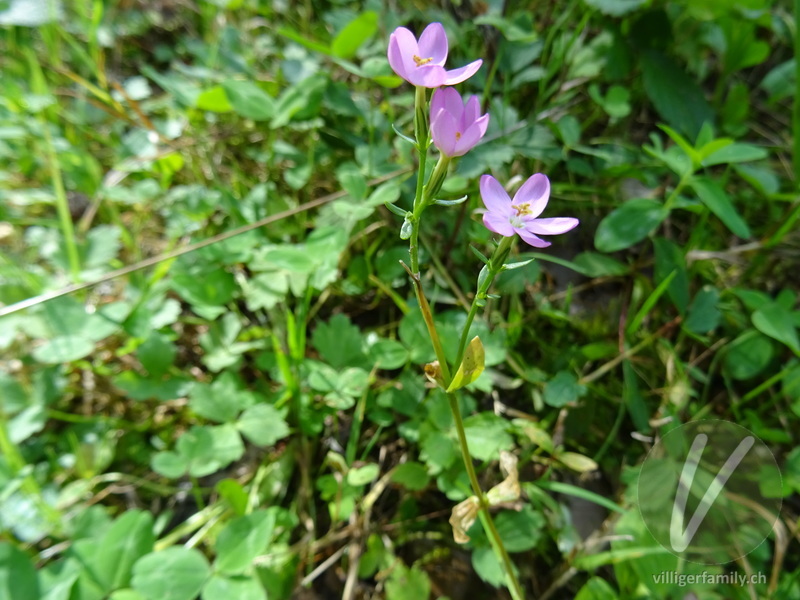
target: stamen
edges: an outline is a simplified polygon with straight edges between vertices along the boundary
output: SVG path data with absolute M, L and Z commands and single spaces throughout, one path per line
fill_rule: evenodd
M 530 207 L 530 203 L 526 203 L 519 205 L 512 205 L 512 207 L 516 212 L 516 216 L 519 217 L 527 215 L 532 214 Z
M 456 132 L 455 135 L 456 140 L 460 140 L 462 136 L 461 132 Z
M 432 57 L 424 58 L 422 58 L 416 55 L 413 55 L 413 59 L 416 64 L 417 67 L 422 66 L 431 62 L 433 59 Z

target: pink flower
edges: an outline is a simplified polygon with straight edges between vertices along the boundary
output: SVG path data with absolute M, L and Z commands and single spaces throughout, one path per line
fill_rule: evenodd
M 482 218 L 487 229 L 506 237 L 511 237 L 516 233 L 529 245 L 539 248 L 548 247 L 550 243 L 539 238 L 538 235 L 554 235 L 566 233 L 579 224 L 578 219 L 565 217 L 538 219 L 549 201 L 550 183 L 546 175 L 538 173 L 530 177 L 517 192 L 512 200 L 499 182 L 490 175 L 482 175 L 480 182 L 480 192 L 487 211 Z
M 439 88 L 434 92 L 431 103 L 431 134 L 434 144 L 442 154 L 451 158 L 461 156 L 474 147 L 486 132 L 489 120 L 489 113 L 480 116 L 480 105 L 478 97 L 473 95 L 464 103 L 460 94 L 454 88 Z
M 480 59 L 464 67 L 448 71 L 444 67 L 448 52 L 448 42 L 443 26 L 437 22 L 427 26 L 420 37 L 419 42 L 407 28 L 399 27 L 391 34 L 388 50 L 388 60 L 395 73 L 413 85 L 430 88 L 461 83 L 476 73 L 482 63 Z

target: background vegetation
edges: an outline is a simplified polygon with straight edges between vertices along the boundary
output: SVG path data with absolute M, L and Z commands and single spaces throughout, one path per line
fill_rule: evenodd
M 62 600 L 172 600 L 211 599 L 502 597 L 500 569 L 479 526 L 465 547 L 452 541 L 450 508 L 470 494 L 445 398 L 421 374 L 433 353 L 401 261 L 408 253 L 386 201 L 408 208 L 414 191 L 412 150 L 391 128 L 412 134 L 413 90 L 392 74 L 385 57 L 392 29 L 441 21 L 448 32 L 453 66 L 483 57 L 483 69 L 460 88 L 479 95 L 492 118 L 485 142 L 460 160 L 444 191 L 448 197 L 470 196 L 460 207 L 430 209 L 421 234 L 426 287 L 442 331 L 459 331 L 480 265 L 468 244 L 486 253 L 491 237 L 480 221 L 476 178 L 488 172 L 505 181 L 545 171 L 553 183 L 551 215 L 578 216 L 582 225 L 542 253 L 516 245 L 528 267 L 504 273 L 475 326 L 485 345 L 488 370 L 461 398 L 470 447 L 485 490 L 503 479 L 496 461 L 501 449 L 518 455 L 524 499 L 497 511 L 495 519 L 531 598 L 684 598 L 690 589 L 652 579 L 661 570 L 700 570 L 663 551 L 647 533 L 636 509 L 636 473 L 653 440 L 683 422 L 712 417 L 735 421 L 756 433 L 775 453 L 783 478 L 757 481 L 763 494 L 784 500 L 781 518 L 769 540 L 739 562 L 705 570 L 766 573 L 766 584 L 692 586 L 700 598 L 799 598 L 800 356 L 797 274 L 800 252 L 791 106 L 796 89 L 795 20 L 788 2 L 761 0 L 583 0 L 449 3 L 227 0 L 99 0 L 59 3 L 31 0 L 0 0 L 0 349 L 0 598 Z

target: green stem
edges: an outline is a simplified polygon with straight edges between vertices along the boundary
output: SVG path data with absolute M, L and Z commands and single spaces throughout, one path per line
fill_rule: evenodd
M 422 289 L 419 273 L 419 230 L 422 213 L 440 189 L 452 158 L 441 155 L 426 187 L 424 182 L 428 148 L 427 99 L 425 88 L 417 87 L 415 97 L 415 131 L 419 160 L 417 183 L 412 215 L 410 219 L 412 228 L 409 247 L 411 266 L 409 272 L 419 306 L 438 360 L 443 388 L 447 389 L 452 380 L 441 341 L 433 319 L 433 313 Z M 496 554 L 503 564 L 507 580 L 507 586 L 514 600 L 523 600 L 524 596 L 520 585 L 514 573 L 512 561 L 492 520 L 488 503 L 479 483 L 469 451 L 466 435 L 457 399 L 454 393 L 447 393 L 453 417 L 463 460 L 473 492 L 479 501 L 480 518 Z M 487 274 L 479 277 L 478 292 L 471 308 L 462 338 L 462 346 L 459 351 L 459 355 L 463 354 L 464 341 L 477 310 L 479 297 L 485 298 L 488 289 L 497 273 L 501 271 L 514 238 L 503 238 L 489 262 Z
M 495 554 L 501 558 L 507 579 L 506 585 L 510 592 L 513 600 L 524 600 L 524 593 L 513 569 L 513 563 L 502 541 L 500 534 L 491 518 L 488 508 L 482 508 L 479 514 L 484 530 L 488 535 Z
M 413 206 L 413 212 L 412 231 L 410 239 L 410 252 L 411 270 L 414 275 L 419 275 L 419 262 L 418 258 L 419 248 L 419 217 L 424 209 L 423 196 L 429 135 L 426 114 L 427 100 L 426 89 L 418 86 L 415 93 L 415 136 L 417 149 L 419 153 L 419 160 L 416 191 Z
M 450 384 L 451 378 L 443 347 L 434 322 L 431 308 L 424 294 L 418 274 L 412 274 L 411 276 L 419 306 L 421 311 L 436 354 L 443 380 L 446 382 L 445 387 Z
M 448 398 L 456 429 L 463 462 L 467 472 L 474 495 L 478 498 L 481 522 L 495 552 L 501 560 L 507 577 L 507 586 L 514 600 L 522 600 L 524 596 L 520 584 L 515 575 L 511 559 L 503 543 L 502 538 L 492 520 L 489 505 L 479 483 L 469 450 L 464 426 L 457 399 L 454 393 L 447 393 Z
M 44 139 L 46 152 L 51 174 L 56 206 L 73 281 L 79 280 L 80 268 L 80 259 L 75 239 L 73 225 L 61 171 L 50 131 L 49 124 L 45 116 L 48 111 L 42 111 L 38 116 Z M 35 91 L 42 94 L 50 94 L 45 76 L 33 52 L 29 50 L 27 57 L 32 76 L 32 86 Z
M 467 319 L 461 336 L 456 359 L 454 366 L 456 369 L 460 366 L 465 350 L 471 325 L 477 312 L 478 308 L 484 304 L 489 289 L 495 278 L 502 270 L 505 259 L 507 256 L 516 237 L 503 237 L 501 241 L 496 248 L 489 262 L 481 272 L 478 281 L 478 286 L 467 316 Z
M 793 156 L 795 185 L 800 187 L 800 25 L 800 0 L 795 0 L 795 37 L 794 42 L 795 46 L 796 68 L 796 86 L 793 109 L 793 130 L 794 135 L 793 144 Z
M 693 171 L 690 170 L 683 175 L 676 186 L 665 201 L 664 208 L 670 210 L 672 206 L 677 199 L 679 194 L 683 189 L 689 182 L 694 175 Z

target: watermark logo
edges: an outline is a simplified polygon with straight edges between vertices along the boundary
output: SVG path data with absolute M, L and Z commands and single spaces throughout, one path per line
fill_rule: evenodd
M 762 572 L 758 572 L 747 575 L 742 573 L 711 573 L 706 571 L 702 571 L 698 573 L 681 573 L 674 571 L 663 571 L 653 575 L 653 583 L 661 585 L 667 584 L 682 587 L 700 585 L 731 585 L 740 587 L 744 587 L 748 585 L 767 585 L 767 576 Z
M 703 564 L 726 564 L 750 553 L 766 539 L 780 513 L 781 501 L 780 497 L 770 497 L 770 490 L 780 489 L 781 475 L 773 453 L 757 436 L 745 428 L 730 422 L 718 420 L 702 420 L 679 426 L 664 435 L 654 446 L 643 463 L 638 482 L 638 496 L 640 512 L 647 527 L 659 544 L 674 554 L 690 561 Z

